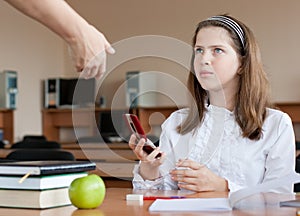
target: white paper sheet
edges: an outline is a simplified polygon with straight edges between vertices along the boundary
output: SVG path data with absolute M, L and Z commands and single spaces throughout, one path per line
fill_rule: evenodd
M 228 211 L 232 209 L 229 203 L 229 199 L 225 198 L 206 198 L 208 199 L 202 198 L 190 198 L 186 199 L 174 199 L 170 200 L 162 199 L 158 199 L 149 207 L 149 211 L 212 211 L 210 210 L 219 211 Z
M 197 198 L 175 199 L 158 199 L 149 207 L 149 211 L 153 212 L 156 211 L 230 211 L 235 205 L 238 201 L 255 194 L 263 192 L 267 192 L 272 189 L 276 189 L 284 184 L 290 183 L 292 184 L 300 182 L 300 175 L 293 172 L 288 175 L 281 178 L 258 185 L 254 187 L 245 188 L 235 192 L 231 193 L 228 198 Z

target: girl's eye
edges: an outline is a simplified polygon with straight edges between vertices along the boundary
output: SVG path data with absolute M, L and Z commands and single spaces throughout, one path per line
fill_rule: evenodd
M 223 50 L 219 48 L 215 48 L 214 52 L 218 54 L 224 53 L 223 52 Z
M 204 52 L 202 48 L 196 48 L 195 51 L 195 53 L 203 53 Z

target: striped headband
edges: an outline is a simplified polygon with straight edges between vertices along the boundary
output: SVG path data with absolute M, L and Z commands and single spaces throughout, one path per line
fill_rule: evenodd
M 213 20 L 218 21 L 223 23 L 233 30 L 238 36 L 242 45 L 243 49 L 245 49 L 245 41 L 244 32 L 242 28 L 241 28 L 239 24 L 232 19 L 228 17 L 224 16 L 213 16 L 207 19 L 208 20 Z

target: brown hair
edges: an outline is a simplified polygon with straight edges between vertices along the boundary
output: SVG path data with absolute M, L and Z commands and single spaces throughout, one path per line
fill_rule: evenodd
M 244 137 L 246 137 L 252 140 L 259 140 L 262 135 L 262 128 L 266 115 L 266 108 L 272 106 L 270 102 L 270 96 L 269 83 L 265 71 L 264 71 L 259 48 L 253 33 L 246 25 L 230 16 L 226 15 L 222 15 L 234 20 L 244 30 L 245 44 L 245 48 L 242 47 L 241 41 L 233 29 L 231 29 L 228 25 L 216 20 L 205 20 L 199 23 L 196 29 L 193 39 L 193 46 L 195 45 L 198 32 L 203 28 L 212 26 L 221 27 L 228 31 L 233 41 L 233 47 L 240 56 L 241 61 L 241 65 L 238 72 L 239 76 L 239 81 L 237 93 L 235 96 L 235 108 L 234 112 L 235 118 L 241 129 Z M 190 92 L 195 102 L 191 105 L 189 113 L 187 117 L 182 124 L 177 127 L 177 131 L 181 134 L 185 134 L 191 131 L 200 124 L 206 111 L 206 105 L 208 97 L 206 90 L 202 88 L 195 75 L 193 63 L 194 61 L 194 54 L 192 55 L 191 70 L 189 75 L 187 84 Z

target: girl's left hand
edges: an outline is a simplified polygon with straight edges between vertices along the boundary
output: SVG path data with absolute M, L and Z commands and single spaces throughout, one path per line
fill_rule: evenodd
M 211 191 L 228 191 L 228 185 L 227 180 L 217 175 L 210 170 L 204 165 L 198 163 L 194 161 L 186 159 L 187 160 L 181 160 L 175 165 L 180 169 L 175 169 L 170 172 L 172 180 L 178 181 L 178 187 L 189 190 L 198 192 Z

